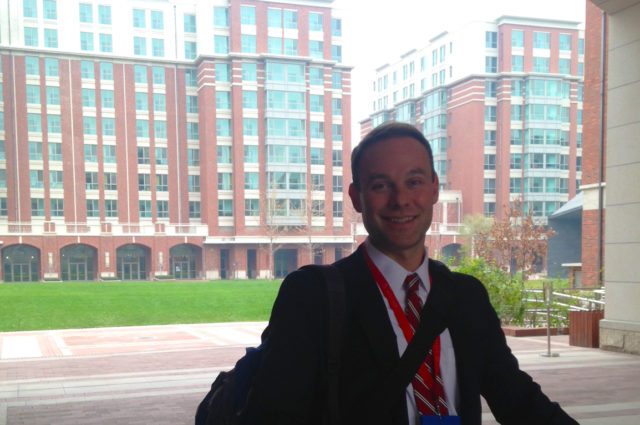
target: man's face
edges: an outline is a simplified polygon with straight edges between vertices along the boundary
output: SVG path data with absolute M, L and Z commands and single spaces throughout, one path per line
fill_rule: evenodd
M 378 142 L 364 152 L 360 164 L 360 191 L 352 184 L 349 189 L 349 194 L 355 209 L 362 214 L 363 222 L 371 241 L 375 247 L 392 258 L 398 260 L 406 257 L 423 256 L 425 235 L 431 224 L 433 207 L 438 200 L 438 189 L 439 183 L 431 168 L 427 150 L 415 139 L 408 137 L 399 137 Z

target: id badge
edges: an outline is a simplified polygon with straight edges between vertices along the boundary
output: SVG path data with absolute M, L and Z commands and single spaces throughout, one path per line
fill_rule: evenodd
M 421 414 L 420 419 L 420 425 L 461 425 L 460 416 L 455 416 L 443 415 L 442 416 L 432 415 L 426 416 Z

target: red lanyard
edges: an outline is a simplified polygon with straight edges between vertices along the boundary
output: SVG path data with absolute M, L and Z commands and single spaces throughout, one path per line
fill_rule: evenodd
M 412 340 L 414 333 L 407 318 L 394 293 L 386 279 L 371 259 L 366 250 L 363 251 L 367 263 L 379 288 L 388 302 L 408 343 Z M 424 379 L 428 386 L 432 388 L 434 377 L 439 375 L 440 363 L 440 353 L 441 349 L 440 338 L 439 335 L 435 340 L 432 347 L 433 353 L 434 364 L 432 365 L 433 375 L 429 373 L 424 364 L 421 364 L 419 371 L 420 376 Z M 432 284 L 431 274 L 429 277 L 430 284 Z

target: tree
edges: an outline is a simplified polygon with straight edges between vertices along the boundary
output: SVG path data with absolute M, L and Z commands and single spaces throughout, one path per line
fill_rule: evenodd
M 472 257 L 476 257 L 477 254 L 476 249 L 476 241 L 479 236 L 480 235 L 489 231 L 493 223 L 493 219 L 485 216 L 482 214 L 474 214 L 465 216 L 463 222 L 462 233 L 468 236 L 466 247 L 468 254 Z
M 502 220 L 496 220 L 488 231 L 479 232 L 476 243 L 477 255 L 489 262 L 495 263 L 504 270 L 508 270 L 514 273 L 521 272 L 524 280 L 533 273 L 537 261 L 546 256 L 548 239 L 556 233 L 545 226 L 535 223 L 532 213 L 523 214 L 522 202 L 519 198 L 510 205 L 506 211 L 506 217 Z

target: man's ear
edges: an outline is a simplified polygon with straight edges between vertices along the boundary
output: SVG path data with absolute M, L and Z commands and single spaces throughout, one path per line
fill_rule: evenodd
M 349 186 L 348 193 L 354 208 L 357 212 L 361 213 L 362 211 L 360 199 L 360 193 L 353 182 Z

